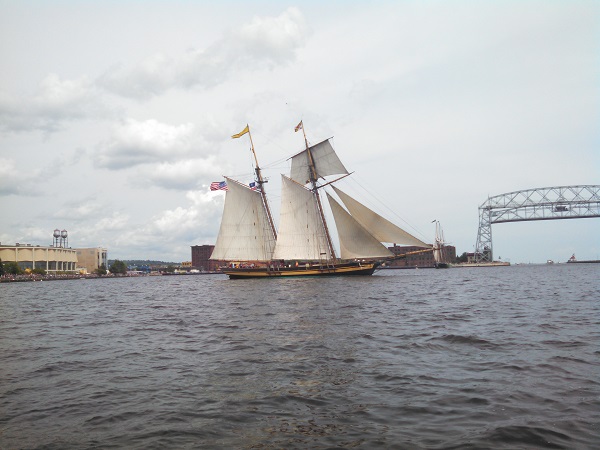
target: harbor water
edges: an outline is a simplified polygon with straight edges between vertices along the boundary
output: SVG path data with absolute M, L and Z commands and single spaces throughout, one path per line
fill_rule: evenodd
M 312 448 L 411 449 L 428 448 L 554 448 L 577 449 L 600 448 L 600 264 L 557 264 L 485 268 L 456 268 L 445 270 L 383 270 L 370 277 L 251 280 L 230 280 L 221 275 L 174 276 L 19 283 L 0 284 L 0 449 L 168 448 L 247 449 Z

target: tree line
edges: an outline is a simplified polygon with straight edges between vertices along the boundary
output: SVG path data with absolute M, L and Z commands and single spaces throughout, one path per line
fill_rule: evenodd
M 46 275 L 46 270 L 41 268 L 29 269 L 24 270 L 19 266 L 17 262 L 11 261 L 3 262 L 0 258 L 0 276 L 7 275 L 21 275 L 27 273 L 29 274 Z M 123 261 L 115 260 L 110 266 L 108 270 L 114 274 L 127 274 L 127 266 Z M 99 268 L 94 271 L 95 274 L 100 275 L 107 275 L 107 268 L 103 263 Z

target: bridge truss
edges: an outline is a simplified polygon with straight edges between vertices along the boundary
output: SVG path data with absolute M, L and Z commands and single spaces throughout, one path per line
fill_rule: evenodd
M 475 256 L 475 262 L 493 262 L 492 231 L 491 225 L 497 223 L 544 220 L 570 219 L 600 217 L 600 185 L 577 185 L 575 186 L 566 186 L 539 188 L 512 192 L 491 197 L 479 207 L 479 228 L 476 245 Z

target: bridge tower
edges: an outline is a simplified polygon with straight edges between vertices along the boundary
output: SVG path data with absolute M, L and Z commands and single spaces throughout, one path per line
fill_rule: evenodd
M 493 257 L 492 234 L 491 208 L 485 204 L 479 207 L 479 229 L 476 243 L 475 260 L 477 262 L 493 262 Z

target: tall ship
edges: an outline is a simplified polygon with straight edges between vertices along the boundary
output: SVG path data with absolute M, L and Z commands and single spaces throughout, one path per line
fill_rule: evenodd
M 248 134 L 255 165 L 255 182 L 248 185 L 227 176 L 224 208 L 216 244 L 210 259 L 224 262 L 221 271 L 233 279 L 274 277 L 371 275 L 386 262 L 398 258 L 383 243 L 423 247 L 423 252 L 432 251 L 432 247 L 381 216 L 336 187 L 334 183 L 350 175 L 328 139 L 310 146 L 302 122 L 294 130 L 303 130 L 305 149 L 291 157 L 290 175 L 281 175 L 281 202 L 278 231 L 275 225 L 265 190 L 266 181 L 261 172 L 248 125 L 232 139 Z M 336 251 L 324 209 L 324 197 L 330 206 L 339 240 L 339 256 Z M 330 188 L 340 201 L 324 190 Z
M 451 267 L 447 253 L 443 232 L 440 222 L 438 220 L 434 220 L 436 227 L 435 236 L 435 240 L 433 245 L 434 267 L 438 269 L 449 268 Z

